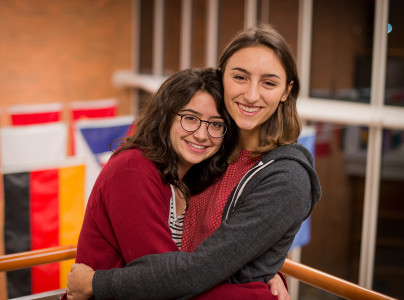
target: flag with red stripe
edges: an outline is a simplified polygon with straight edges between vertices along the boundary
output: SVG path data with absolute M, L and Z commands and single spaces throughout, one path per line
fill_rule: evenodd
M 48 104 L 25 105 L 18 105 L 12 106 L 8 108 L 8 112 L 10 116 L 12 125 L 29 125 L 47 123 L 53 122 L 57 122 L 61 120 L 61 113 L 63 108 L 61 103 L 46 103 Z
M 6 254 L 64 245 L 76 244 L 84 215 L 85 200 L 84 195 L 84 184 L 85 168 L 84 164 L 75 162 L 68 162 L 64 165 L 32 170 L 5 170 L 3 173 L 5 213 L 4 228 L 5 250 Z M 65 261 L 65 262 L 36 266 L 32 268 L 7 272 L 8 294 L 9 298 L 17 297 L 61 288 L 65 288 L 68 272 L 73 261 Z
M 71 125 L 71 154 L 75 156 L 75 145 L 76 141 L 75 132 L 75 125 L 76 121 L 90 119 L 110 118 L 117 116 L 117 100 L 113 98 L 109 99 L 105 99 L 84 101 L 76 101 L 70 103 Z
M 79 101 L 71 102 L 70 105 L 71 119 L 75 121 L 78 120 L 96 118 L 112 117 L 116 116 L 117 112 L 117 100 L 113 98 L 109 99 L 105 99 L 84 101 Z

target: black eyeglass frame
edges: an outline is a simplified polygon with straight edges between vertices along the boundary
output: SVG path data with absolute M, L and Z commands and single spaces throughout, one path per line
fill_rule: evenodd
M 192 114 L 186 113 L 188 114 L 181 114 L 177 113 L 175 114 L 181 117 L 180 122 L 181 128 L 188 132 L 194 132 L 198 130 L 201 126 L 202 122 L 205 122 L 207 125 L 207 131 L 210 137 L 215 138 L 223 138 L 227 131 L 227 127 L 226 124 L 219 122 L 211 122 L 204 120 L 203 120 L 196 116 Z M 194 117 L 200 121 L 199 124 L 199 126 L 194 130 L 189 130 L 185 129 L 182 123 L 183 117 L 184 116 L 190 116 Z M 220 137 L 212 136 L 209 131 L 209 125 L 213 123 L 220 123 L 224 126 L 224 130 L 223 134 Z

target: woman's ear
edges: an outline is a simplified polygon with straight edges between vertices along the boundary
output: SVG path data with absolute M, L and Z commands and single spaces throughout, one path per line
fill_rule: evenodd
M 291 81 L 288 85 L 284 94 L 281 99 L 282 102 L 286 101 L 293 86 L 293 83 L 295 82 Z

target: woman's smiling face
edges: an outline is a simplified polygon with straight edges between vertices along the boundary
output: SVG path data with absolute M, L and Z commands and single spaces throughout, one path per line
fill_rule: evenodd
M 201 126 L 197 130 L 190 132 L 183 129 L 180 116 L 176 116 L 170 130 L 170 139 L 174 150 L 178 156 L 178 174 L 180 178 L 195 164 L 202 162 L 202 161 L 211 157 L 218 151 L 223 141 L 223 138 L 214 138 L 209 135 L 206 122 L 202 122 Z M 215 102 L 212 96 L 206 92 L 198 91 L 191 99 L 178 113 L 181 114 L 188 114 L 205 121 L 224 123 L 223 119 L 217 110 Z
M 226 65 L 223 77 L 224 95 L 225 106 L 238 127 L 242 138 L 247 135 L 252 140 L 258 141 L 259 132 L 262 124 L 270 118 L 278 106 L 279 102 L 286 100 L 291 87 L 291 83 L 287 88 L 286 79 L 286 73 L 280 61 L 271 49 L 264 46 L 259 45 L 243 48 L 236 52 L 231 56 Z

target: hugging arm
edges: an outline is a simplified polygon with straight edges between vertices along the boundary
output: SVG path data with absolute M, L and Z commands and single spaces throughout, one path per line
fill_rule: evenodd
M 90 267 L 84 264 L 73 264 L 71 268 L 71 272 L 69 273 L 67 285 L 67 300 L 83 300 L 90 299 L 93 295 L 92 282 L 95 271 Z M 258 282 L 251 282 L 253 283 L 238 285 L 224 283 L 219 285 L 208 291 L 193 298 L 194 300 L 217 299 L 222 299 L 224 295 L 226 298 L 245 299 L 244 293 L 247 291 L 249 298 L 256 296 L 257 299 L 261 299 L 262 295 L 264 295 L 266 300 L 268 295 L 268 291 L 262 284 L 258 284 Z M 279 300 L 291 300 L 287 290 L 285 278 L 280 276 L 278 273 L 267 283 L 272 294 Z
M 226 280 L 236 284 L 251 281 L 261 281 L 265 282 L 277 273 L 282 265 L 287 252 L 302 221 L 310 211 L 310 181 L 306 171 L 296 162 L 289 162 L 285 164 L 279 161 L 277 171 L 269 174 L 264 178 L 260 178 L 246 196 L 240 199 L 232 216 L 227 220 L 223 221 L 221 226 L 192 253 L 182 252 L 172 252 L 154 255 L 148 255 L 135 260 L 122 269 L 100 270 L 95 272 L 93 280 L 93 291 L 96 299 L 161 299 L 174 298 L 185 299 L 201 293 Z M 275 244 L 277 251 L 270 254 L 275 255 L 267 265 L 259 266 L 253 264 L 254 260 L 260 260 Z M 261 268 L 264 273 L 258 276 L 253 275 Z M 293 164 L 292 169 L 288 164 Z

